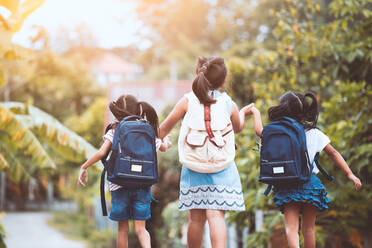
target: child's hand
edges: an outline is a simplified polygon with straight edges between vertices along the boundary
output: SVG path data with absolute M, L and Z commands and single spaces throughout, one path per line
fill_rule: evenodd
M 168 136 L 168 135 L 161 140 L 161 144 L 159 148 L 160 151 L 163 152 L 164 152 L 169 149 L 172 145 L 172 144 L 169 139 Z
M 351 172 L 348 176 L 348 180 L 349 178 L 354 184 L 356 190 L 360 190 L 360 189 L 362 186 L 362 184 L 359 178 L 357 177 L 352 173 Z
M 163 138 L 163 142 L 167 149 L 171 148 L 172 146 L 172 144 L 169 138 L 169 135 L 167 135 L 167 136 Z
M 243 107 L 241 110 L 242 111 L 243 111 L 245 115 L 251 115 L 252 113 L 252 108 L 254 107 L 254 103 L 252 103 L 248 105 Z
M 78 184 L 84 187 L 85 187 L 87 182 L 88 182 L 88 174 L 87 169 L 85 169 L 81 167 L 79 173 L 78 180 Z

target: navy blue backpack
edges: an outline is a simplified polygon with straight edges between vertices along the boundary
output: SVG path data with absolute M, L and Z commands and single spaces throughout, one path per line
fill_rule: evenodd
M 328 175 L 318 162 L 318 154 L 315 156 L 314 161 L 310 161 L 306 144 L 306 138 L 304 126 L 295 120 L 288 117 L 282 117 L 265 126 L 262 133 L 261 141 L 260 164 L 260 170 L 259 181 L 269 185 L 264 194 L 267 195 L 273 186 L 283 186 L 303 184 L 309 180 L 313 169 L 313 162 L 315 162 L 322 173 L 328 179 L 332 181 L 333 177 Z
M 129 116 L 122 119 L 116 126 L 111 150 L 105 159 L 101 160 L 104 166 L 101 176 L 101 183 L 100 187 L 102 211 L 104 216 L 107 216 L 104 187 L 105 175 L 107 171 L 107 180 L 118 185 L 124 186 L 127 189 L 138 189 L 148 187 L 158 182 L 157 156 L 155 139 L 156 139 L 155 133 L 152 126 L 144 119 L 139 116 Z

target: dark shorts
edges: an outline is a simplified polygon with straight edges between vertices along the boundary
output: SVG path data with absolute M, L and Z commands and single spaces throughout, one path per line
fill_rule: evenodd
M 124 221 L 129 219 L 138 220 L 148 220 L 151 216 L 150 203 L 151 205 L 151 196 L 150 187 L 144 189 L 128 190 L 130 189 L 121 188 L 117 190 L 111 192 L 111 208 L 109 218 L 115 221 Z

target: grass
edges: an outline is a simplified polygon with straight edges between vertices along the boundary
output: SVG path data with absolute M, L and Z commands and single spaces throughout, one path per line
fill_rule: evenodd
M 52 218 L 48 220 L 48 225 L 49 225 L 56 229 L 60 231 L 68 238 L 74 240 L 85 241 L 86 239 L 83 234 L 82 236 L 81 230 L 81 226 L 78 222 L 78 215 L 77 213 L 73 213 L 66 211 L 59 211 L 54 213 Z
M 88 248 L 110 248 L 115 247 L 116 235 L 113 231 L 108 229 L 101 231 L 96 230 L 93 221 L 86 216 L 81 214 L 61 211 L 62 212 L 54 212 L 53 218 L 48 221 L 48 224 L 54 228 L 60 231 L 68 238 L 73 240 L 82 241 L 86 243 Z

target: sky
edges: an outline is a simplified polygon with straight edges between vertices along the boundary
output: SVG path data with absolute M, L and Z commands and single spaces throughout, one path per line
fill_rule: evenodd
M 76 26 L 83 25 L 87 27 L 93 35 L 98 46 L 103 48 L 124 47 L 130 45 L 136 45 L 143 49 L 149 46 L 149 42 L 140 38 L 136 33 L 139 30 L 143 29 L 142 24 L 137 18 L 135 10 L 135 4 L 133 1 L 105 0 L 47 0 L 44 4 L 27 18 L 21 30 L 13 36 L 13 42 L 26 47 L 33 47 L 29 39 L 38 31 L 32 25 L 40 25 L 46 28 L 51 37 L 51 45 L 53 50 L 53 40 L 58 39 L 61 35 L 61 28 L 73 31 Z

